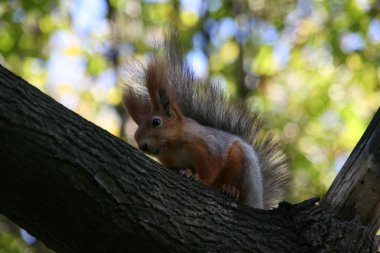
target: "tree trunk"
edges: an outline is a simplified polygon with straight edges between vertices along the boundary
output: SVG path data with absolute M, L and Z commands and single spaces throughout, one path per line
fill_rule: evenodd
M 200 184 L 167 170 L 124 142 L 72 112 L 4 68 L 0 66 L 0 190 L 0 211 L 58 253 L 109 252 L 300 252 L 374 252 L 373 237 L 367 227 L 362 226 L 358 219 L 340 220 L 315 204 L 316 198 L 296 205 L 282 203 L 278 209 L 270 210 L 253 209 L 238 203 L 206 188 Z
M 352 220 L 357 216 L 363 225 L 368 227 L 372 236 L 375 236 L 380 226 L 380 109 L 378 111 L 349 158 L 346 162 L 330 188 L 322 200 L 321 205 L 323 208 L 336 215 L 343 220 Z

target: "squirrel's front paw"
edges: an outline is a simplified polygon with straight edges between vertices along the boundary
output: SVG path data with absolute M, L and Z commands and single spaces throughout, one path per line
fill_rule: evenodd
M 238 190 L 235 186 L 233 186 L 224 184 L 221 189 L 222 193 L 223 194 L 229 197 L 234 199 L 238 199 L 240 194 L 239 188 Z
M 180 174 L 186 176 L 186 177 L 191 179 L 194 180 L 198 180 L 197 176 L 189 169 L 182 169 L 184 170 L 180 170 L 179 173 Z

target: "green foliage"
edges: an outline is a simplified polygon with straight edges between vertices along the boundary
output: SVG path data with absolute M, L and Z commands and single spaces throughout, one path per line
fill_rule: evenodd
M 47 1 L 5 1 L 0 4 L 1 31 L 0 36 L 0 48 L 1 56 L 5 58 L 7 63 L 11 66 L 17 67 L 21 61 L 21 57 L 27 57 L 25 56 L 44 58 L 48 56 L 41 51 L 55 27 L 54 21 L 56 21 L 52 15 L 54 9 L 57 3 L 56 1 Z
M 20 238 L 15 237 L 13 234 L 4 233 L 0 233 L 0 253 L 23 253 L 29 250 L 28 252 L 35 252 L 29 247 L 28 247 L 24 241 Z

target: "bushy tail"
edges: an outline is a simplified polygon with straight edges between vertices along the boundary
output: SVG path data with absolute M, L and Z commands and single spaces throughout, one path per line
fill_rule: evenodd
M 263 122 L 259 117 L 257 112 L 253 112 L 246 103 L 239 99 L 234 97 L 228 97 L 218 85 L 197 80 L 188 65 L 183 59 L 182 49 L 179 37 L 173 32 L 168 38 L 165 44 L 165 57 L 170 71 L 170 81 L 176 92 L 180 107 L 184 115 L 191 118 L 204 125 L 222 130 L 239 136 L 248 143 L 250 143 L 257 152 L 262 170 L 264 190 L 264 205 L 267 209 L 279 203 L 277 202 L 283 200 L 288 191 L 290 180 L 288 168 L 288 159 L 282 151 L 280 143 L 274 139 L 272 135 L 263 132 Z
M 265 208 L 269 208 L 273 206 L 283 199 L 288 190 L 289 183 L 288 160 L 280 148 L 280 143 L 274 140 L 272 136 L 263 132 L 263 122 L 259 117 L 257 112 L 253 112 L 244 101 L 234 97 L 227 96 L 221 88 L 216 84 L 202 81 L 195 78 L 193 72 L 183 58 L 182 48 L 179 37 L 176 32 L 172 32 L 165 42 L 164 56 L 162 58 L 162 64 L 168 64 L 170 84 L 175 91 L 179 106 L 184 116 L 194 119 L 200 124 L 222 130 L 229 133 L 239 136 L 253 147 L 258 155 L 263 177 L 264 193 L 264 204 Z M 144 75 L 146 69 L 140 63 L 128 70 L 133 72 L 132 82 L 135 90 L 140 90 L 143 96 L 147 98 L 147 93 L 144 89 L 144 84 L 145 80 Z

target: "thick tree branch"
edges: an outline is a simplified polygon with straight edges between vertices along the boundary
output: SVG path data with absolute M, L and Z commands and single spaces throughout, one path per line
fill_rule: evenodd
M 7 70 L 0 66 L 0 193 L 0 211 L 41 240 L 49 247 L 60 253 L 93 252 L 309 252 L 369 252 L 374 250 L 373 241 L 366 227 L 361 226 L 358 220 L 342 221 L 315 205 L 313 200 L 294 206 L 285 203 L 275 210 L 255 210 L 239 204 L 194 182 L 163 168 L 124 142 L 75 114 Z
M 380 109 L 379 109 L 365 132 L 341 170 L 321 202 L 321 206 L 330 212 L 334 213 L 340 218 L 344 220 L 350 220 L 358 216 L 363 225 L 367 226 L 370 230 L 371 235 L 375 236 L 380 226 Z

